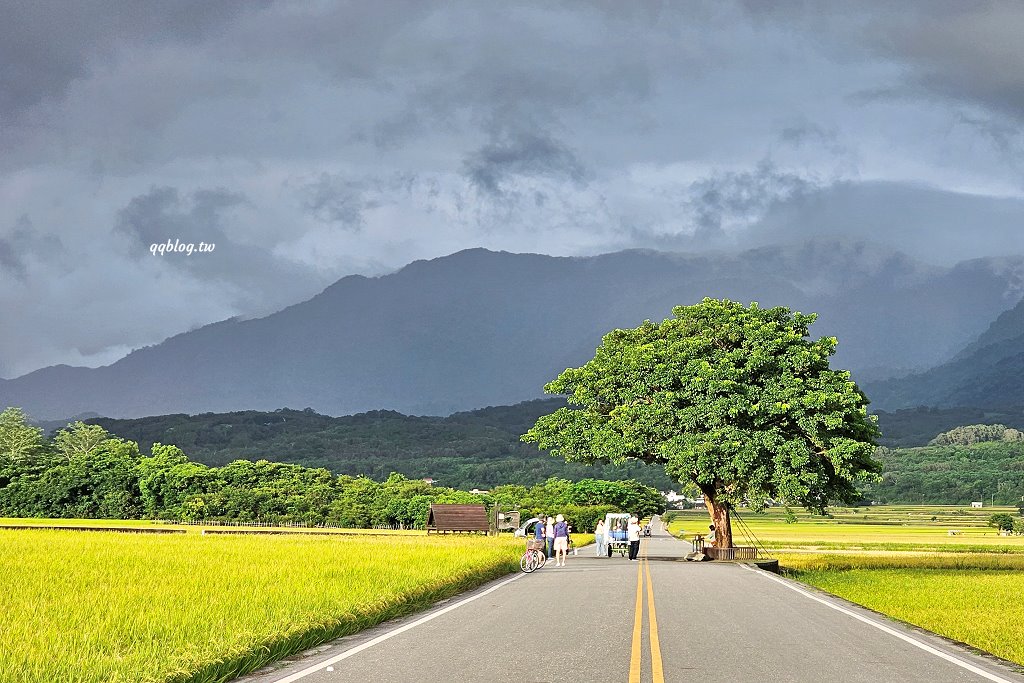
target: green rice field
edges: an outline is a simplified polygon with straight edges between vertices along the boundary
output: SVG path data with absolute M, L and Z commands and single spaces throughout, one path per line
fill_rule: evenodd
M 517 569 L 521 539 L 480 537 L 239 536 L 204 536 L 198 533 L 158 535 L 24 529 L 0 531 L 0 573 L 4 578 L 4 590 L 0 592 L 0 680 L 4 683 L 52 682 L 223 681 L 298 651 L 410 611 Z

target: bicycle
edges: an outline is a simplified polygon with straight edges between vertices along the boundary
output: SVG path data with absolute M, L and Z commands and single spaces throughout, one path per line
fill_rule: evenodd
M 531 573 L 542 567 L 546 564 L 547 558 L 544 549 L 544 540 L 530 539 L 527 543 L 527 548 L 520 560 L 520 567 L 524 573 Z

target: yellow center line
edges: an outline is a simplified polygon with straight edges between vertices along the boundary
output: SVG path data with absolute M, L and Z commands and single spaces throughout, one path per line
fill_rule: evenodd
M 638 565 L 635 616 L 632 641 L 632 647 L 629 674 L 629 683 L 640 683 L 641 677 L 642 626 L 643 598 L 643 576 L 642 567 Z
M 653 584 L 647 556 L 646 544 L 642 549 L 638 567 L 636 604 L 629 675 L 629 683 L 641 683 L 643 590 L 644 578 L 646 574 L 648 613 L 649 637 L 650 641 L 652 668 L 652 683 L 664 683 L 663 665 L 658 634 Z
M 645 556 L 643 563 L 645 568 L 647 584 L 648 611 L 649 623 L 649 633 L 651 650 L 652 666 L 652 675 L 653 683 L 664 683 L 663 667 L 659 640 L 658 635 L 656 612 L 652 581 L 649 565 L 649 561 Z

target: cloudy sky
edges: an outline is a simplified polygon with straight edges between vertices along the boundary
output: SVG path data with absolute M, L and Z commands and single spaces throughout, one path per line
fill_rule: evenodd
M 460 2 L 277 2 L 0 0 L 0 377 L 12 377 L 52 363 L 100 365 L 173 334 L 227 317 L 261 315 L 310 296 L 347 273 L 377 274 L 471 246 L 575 256 L 638 246 L 677 250 L 725 249 L 835 235 L 884 242 L 933 264 L 1024 250 L 1024 3 L 951 0 L 872 2 Z M 216 244 L 213 253 L 152 254 L 151 246 L 168 242 Z

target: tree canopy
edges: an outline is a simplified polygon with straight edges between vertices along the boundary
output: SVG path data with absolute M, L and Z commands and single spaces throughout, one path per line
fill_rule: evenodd
M 40 459 L 44 449 L 43 429 L 29 425 L 23 411 L 16 407 L 8 407 L 0 413 L 0 486 L 4 486 L 22 471 L 33 471 L 41 466 Z
M 846 372 L 829 369 L 838 340 L 832 337 L 810 340 L 808 327 L 816 318 L 781 307 L 766 309 L 725 300 L 706 299 L 699 304 L 673 308 L 673 317 L 658 323 L 647 321 L 635 329 L 617 329 L 605 335 L 593 358 L 580 368 L 568 368 L 544 388 L 548 393 L 565 395 L 570 406 L 541 417 L 522 438 L 570 461 L 624 463 L 631 460 L 663 465 L 667 474 L 681 482 L 692 481 L 704 495 L 710 513 L 719 529 L 719 544 L 731 545 L 728 508 L 743 503 L 758 510 L 772 498 L 822 511 L 830 500 L 856 502 L 858 478 L 879 473 L 881 465 L 872 458 L 879 429 L 865 411 L 868 400 Z

